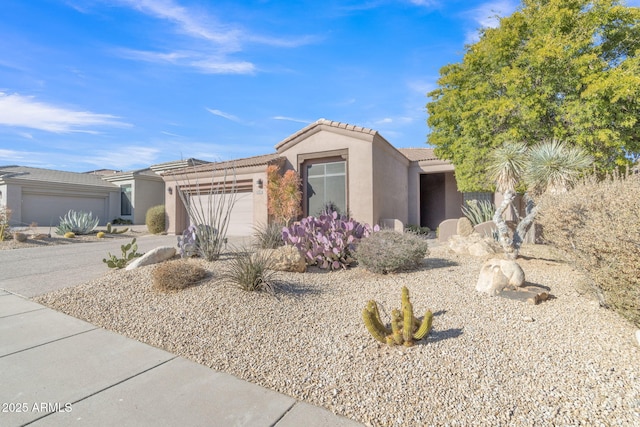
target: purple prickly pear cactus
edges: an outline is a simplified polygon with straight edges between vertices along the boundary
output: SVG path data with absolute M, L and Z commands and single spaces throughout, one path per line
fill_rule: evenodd
M 377 225 L 373 227 L 367 224 L 362 224 L 347 216 L 341 215 L 334 211 L 323 214 L 318 217 L 310 216 L 282 229 L 282 235 L 285 243 L 296 247 L 305 257 L 308 264 L 315 264 L 324 269 L 336 270 L 341 268 L 345 270 L 352 261 L 352 255 L 359 240 L 364 237 L 368 237 L 371 233 L 380 230 Z

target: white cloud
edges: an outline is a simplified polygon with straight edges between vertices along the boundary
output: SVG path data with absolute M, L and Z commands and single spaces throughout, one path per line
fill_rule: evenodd
M 240 123 L 241 121 L 237 116 L 227 113 L 224 112 L 220 110 L 207 108 L 205 109 L 212 114 L 229 120 L 232 121 Z
M 254 74 L 257 68 L 252 63 L 243 61 L 237 62 L 227 60 L 223 57 L 217 57 L 207 56 L 195 51 L 179 51 L 168 53 L 144 51 L 127 49 L 119 49 L 120 56 L 130 59 L 149 62 L 170 64 L 194 68 L 206 74 Z
M 514 0 L 495 0 L 483 4 L 467 12 L 466 15 L 472 19 L 476 25 L 476 29 L 466 32 L 465 43 L 470 44 L 477 42 L 479 39 L 479 35 L 478 28 L 496 28 L 499 24 L 499 18 L 512 14 L 516 9 L 519 3 Z
M 431 7 L 440 5 L 440 0 L 410 0 L 410 4 L 411 3 L 417 6 L 426 7 Z
M 83 111 L 76 111 L 61 107 L 37 101 L 33 97 L 16 94 L 7 94 L 0 91 L 0 125 L 36 129 L 56 133 L 69 133 L 73 132 L 98 133 L 93 128 L 106 126 L 113 127 L 127 127 L 132 125 L 120 121 L 118 116 Z
M 275 116 L 271 119 L 276 120 L 289 121 L 298 123 L 309 124 L 313 122 L 312 120 L 309 120 L 294 118 L 286 116 Z
M 250 62 L 231 60 L 227 58 L 229 54 L 242 51 L 243 43 L 253 43 L 284 48 L 292 48 L 310 44 L 318 41 L 319 37 L 306 35 L 287 38 L 273 37 L 253 34 L 237 25 L 224 24 L 205 10 L 185 7 L 172 0 L 121 0 L 120 4 L 129 7 L 149 16 L 172 23 L 178 32 L 206 45 L 197 51 L 192 47 L 197 43 L 190 43 L 191 50 L 185 51 L 156 52 L 127 50 L 121 50 L 125 57 L 138 60 L 169 63 L 175 65 L 192 67 L 200 72 L 210 74 L 250 74 L 256 71 L 255 65 Z

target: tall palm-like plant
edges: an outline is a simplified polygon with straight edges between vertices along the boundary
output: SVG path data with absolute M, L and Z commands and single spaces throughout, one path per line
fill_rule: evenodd
M 493 220 L 498 230 L 499 240 L 508 258 L 515 259 L 518 255 L 524 237 L 531 227 L 539 210 L 533 201 L 533 197 L 548 191 L 555 192 L 563 192 L 572 187 L 583 171 L 592 164 L 593 160 L 581 147 L 568 145 L 564 142 L 555 139 L 542 142 L 529 148 L 523 143 L 507 144 L 495 150 L 492 154 L 489 172 L 491 177 L 495 180 L 497 189 L 505 195 L 502 203 L 496 210 Z M 516 188 L 520 185 L 526 186 L 527 192 L 525 196 L 527 202 L 526 215 L 518 224 L 511 239 L 503 214 L 516 197 Z

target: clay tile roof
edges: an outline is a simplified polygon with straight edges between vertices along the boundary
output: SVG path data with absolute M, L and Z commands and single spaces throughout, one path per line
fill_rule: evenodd
M 62 171 L 40 168 L 20 166 L 0 166 L 0 177 L 5 180 L 11 179 L 27 181 L 56 183 L 86 185 L 101 187 L 114 187 L 114 184 L 103 181 L 99 175 Z
M 236 169 L 249 167 L 267 165 L 283 158 L 276 153 L 273 154 L 261 155 L 237 159 L 226 161 L 206 163 L 189 168 L 189 172 L 219 171 L 228 168 L 234 168 Z M 174 173 L 182 173 L 185 171 L 179 170 Z M 174 171 L 169 171 L 165 174 L 170 174 Z
M 305 134 L 313 130 L 319 126 L 327 126 L 372 135 L 378 134 L 378 131 L 369 128 L 358 126 L 336 121 L 333 121 L 322 118 L 312 123 L 281 141 L 275 146 L 276 150 L 288 143 L 288 142 L 293 141 Z
M 436 156 L 435 156 L 433 148 L 397 148 L 401 153 L 411 161 L 420 161 L 437 160 L 441 160 Z

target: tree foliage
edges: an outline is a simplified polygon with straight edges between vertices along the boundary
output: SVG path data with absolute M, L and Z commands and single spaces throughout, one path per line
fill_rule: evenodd
M 451 160 L 455 167 L 458 186 L 461 191 L 480 191 L 492 189 L 493 183 L 486 173 L 491 150 L 511 141 L 522 141 L 528 146 L 544 140 L 559 139 L 583 148 L 594 157 L 594 166 L 602 172 L 627 164 L 640 153 L 640 8 L 626 7 L 620 0 L 523 0 L 520 8 L 509 17 L 501 18 L 499 27 L 482 29 L 479 42 L 466 47 L 462 62 L 447 65 L 440 70 L 439 88 L 427 94 L 433 99 L 427 105 L 430 143 L 439 157 Z
M 267 169 L 267 187 L 268 209 L 269 214 L 273 216 L 276 222 L 283 225 L 288 225 L 292 219 L 296 218 L 302 213 L 301 204 L 302 197 L 300 176 L 293 170 L 288 170 L 281 176 L 279 167 L 275 165 L 270 165 Z

